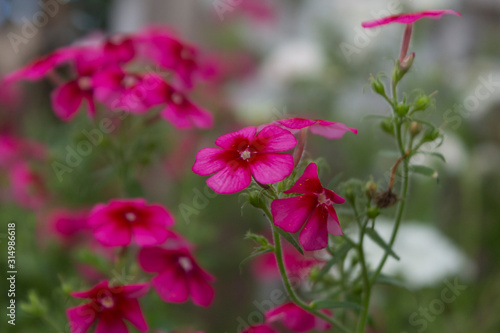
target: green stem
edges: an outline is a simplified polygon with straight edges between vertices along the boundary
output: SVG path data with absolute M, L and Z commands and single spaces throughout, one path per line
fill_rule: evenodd
M 264 206 L 263 210 L 266 215 L 271 223 L 274 242 L 275 251 L 274 251 L 276 259 L 282 280 L 286 290 L 291 300 L 298 306 L 304 310 L 316 316 L 321 318 L 326 321 L 335 326 L 342 332 L 346 333 L 350 333 L 351 331 L 336 319 L 329 316 L 324 313 L 313 308 L 299 297 L 295 292 L 292 286 L 285 268 L 282 251 L 280 235 L 275 229 L 276 228 L 272 222 L 272 216 L 268 208 Z

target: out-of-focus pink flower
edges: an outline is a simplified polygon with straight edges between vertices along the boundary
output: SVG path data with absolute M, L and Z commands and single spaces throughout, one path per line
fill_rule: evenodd
M 242 333 L 277 333 L 277 331 L 266 324 L 263 324 L 259 325 L 251 326 L 245 329 Z
M 365 28 L 371 28 L 383 25 L 394 23 L 407 24 L 411 24 L 423 18 L 427 18 L 438 19 L 447 14 L 462 16 L 459 12 L 452 10 L 430 10 L 426 11 L 411 13 L 407 13 L 386 17 L 380 19 L 369 21 L 363 22 L 362 25 Z
M 122 35 L 114 35 L 107 39 L 103 44 L 103 51 L 109 63 L 121 64 L 125 64 L 133 60 L 136 55 L 136 51 L 134 41 L 134 36 Z
M 326 247 L 328 243 L 328 234 L 337 235 L 343 235 L 336 212 L 332 204 L 342 204 L 345 200 L 332 191 L 322 187 L 318 177 L 317 166 L 315 163 L 310 163 L 306 168 L 303 174 L 291 189 L 283 192 L 286 193 L 304 193 L 302 195 L 295 197 L 280 199 L 275 199 L 271 204 L 271 209 L 274 224 L 285 231 L 293 233 L 297 232 L 304 226 L 299 237 L 299 242 L 303 245 L 304 249 L 310 251 L 322 249 Z
M 88 233 L 90 235 L 91 228 L 88 223 L 89 214 L 89 210 L 81 210 L 57 209 L 50 212 L 47 218 L 49 224 L 58 237 L 66 243 L 75 243 L 78 238 Z
M 115 199 L 106 204 L 98 204 L 91 211 L 88 223 L 93 228 L 93 232 L 95 239 L 105 246 L 126 246 L 130 244 L 133 236 L 136 243 L 141 246 L 156 245 L 161 244 L 166 241 L 169 235 L 169 230 L 166 228 L 174 224 L 173 216 L 162 206 L 158 204 L 154 204 L 148 205 L 144 199 Z
M 181 303 L 187 301 L 190 296 L 195 304 L 206 307 L 212 303 L 214 296 L 214 292 L 213 287 L 209 284 L 215 279 L 201 268 L 187 248 L 181 247 L 174 249 L 169 249 L 158 247 L 143 247 L 139 253 L 138 258 L 141 268 L 147 272 L 155 272 L 159 273 L 151 281 L 153 287 L 164 302 Z
M 342 123 L 323 120 L 313 120 L 301 118 L 291 118 L 287 119 L 279 120 L 274 122 L 288 129 L 293 133 L 297 133 L 300 129 L 307 128 L 311 133 L 322 136 L 328 139 L 339 139 L 343 137 L 345 133 L 349 131 L 357 135 L 357 129 L 348 127 Z
M 199 51 L 193 46 L 188 44 L 176 37 L 174 33 L 168 29 L 158 26 L 151 26 L 136 34 L 135 42 L 142 57 L 149 59 L 164 68 L 175 72 L 185 87 L 189 89 L 193 87 L 193 80 L 195 76 L 199 74 L 200 69 L 199 58 Z
M 88 331 L 96 320 L 97 322 L 95 333 L 125 333 L 129 332 L 124 320 L 127 320 L 141 332 L 146 332 L 148 329 L 147 324 L 140 308 L 138 298 L 146 294 L 149 288 L 147 283 L 141 284 L 110 287 L 107 281 L 103 281 L 87 291 L 70 293 L 73 297 L 90 299 L 89 303 L 67 309 L 66 314 L 69 321 L 71 333 L 84 333 Z
M 324 320 L 304 310 L 293 303 L 289 302 L 277 307 L 266 312 L 265 316 L 268 323 L 278 322 L 282 322 L 286 328 L 294 332 L 308 332 L 313 330 L 322 331 L 328 331 L 332 326 Z M 329 310 L 321 310 L 324 314 L 330 315 Z
M 22 104 L 24 95 L 22 90 L 21 90 L 19 85 L 15 84 L 4 84 L 0 92 L 0 105 L 7 108 L 11 110 L 14 109 L 19 109 Z
M 297 279 L 304 280 L 308 275 L 312 267 L 323 264 L 325 262 L 314 257 L 313 257 L 311 252 L 305 254 L 305 256 L 300 254 L 294 247 L 287 242 L 282 243 L 283 255 L 285 266 L 289 275 Z M 252 267 L 254 272 L 257 277 L 265 281 L 270 280 L 279 280 L 281 277 L 275 257 L 273 253 L 267 253 L 257 257 L 252 263 L 253 263 Z
M 258 133 L 256 127 L 247 127 L 241 130 L 221 136 L 214 143 L 221 148 L 206 148 L 199 151 L 192 169 L 197 174 L 203 176 L 217 173 L 207 180 L 207 185 L 219 194 L 229 194 L 237 192 L 249 186 L 253 175 L 257 182 L 264 184 L 275 183 L 281 181 L 291 174 L 294 166 L 292 155 L 280 153 L 292 149 L 298 142 L 289 131 L 276 126 L 267 126 Z
M 0 134 L 0 167 L 8 167 L 18 162 L 28 160 L 37 160 L 42 161 L 46 159 L 48 154 L 46 147 L 42 144 L 35 141 L 24 139 L 8 134 Z
M 49 195 L 42 177 L 24 162 L 19 162 L 9 169 L 9 173 L 11 184 L 11 188 L 12 194 L 17 203 L 24 207 L 31 209 L 39 209 L 47 200 Z

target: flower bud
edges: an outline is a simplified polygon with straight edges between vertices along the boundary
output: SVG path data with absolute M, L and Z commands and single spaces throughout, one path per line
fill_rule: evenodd
M 431 99 L 427 96 L 425 95 L 420 95 L 415 101 L 413 110 L 416 111 L 420 111 L 425 110 L 429 107 L 431 103 Z
M 414 58 L 415 58 L 415 54 L 414 52 L 406 56 L 400 64 L 400 69 L 403 73 L 403 75 L 410 69 L 413 64 Z
M 394 127 L 393 123 L 391 119 L 384 119 L 380 124 L 382 130 L 387 133 L 393 136 L 394 136 Z
M 380 211 L 378 207 L 376 206 L 372 206 L 368 209 L 367 214 L 367 216 L 371 219 L 375 219 L 376 217 L 380 215 Z
M 410 133 L 412 137 L 414 137 L 419 134 L 422 130 L 422 124 L 418 122 L 414 121 L 410 123 Z
M 261 191 L 253 191 L 249 193 L 249 197 L 248 198 L 250 204 L 256 208 L 261 209 L 266 208 L 266 203 L 263 197 L 260 192 Z
M 371 79 L 371 86 L 373 91 L 380 95 L 385 96 L 385 88 L 383 83 L 378 79 L 377 79 L 372 76 Z
M 371 180 L 367 182 L 365 186 L 366 194 L 368 198 L 372 198 L 376 195 L 377 187 L 378 187 L 376 183 L 371 179 Z
M 404 103 L 400 103 L 396 106 L 395 111 L 398 115 L 398 116 L 402 117 L 406 116 L 409 110 L 409 105 L 408 105 Z
M 439 137 L 440 134 L 439 129 L 435 128 L 436 129 L 428 129 L 426 130 L 423 138 L 423 142 L 431 142 L 435 140 Z

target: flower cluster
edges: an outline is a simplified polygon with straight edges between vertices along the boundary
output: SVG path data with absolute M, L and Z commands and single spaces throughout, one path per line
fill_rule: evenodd
M 90 118 L 96 115 L 96 101 L 111 110 L 119 110 L 142 115 L 152 108 L 158 106 L 162 108 L 160 115 L 178 128 L 207 128 L 212 126 L 213 118 L 211 114 L 191 101 L 188 95 L 196 79 L 204 77 L 204 65 L 198 50 L 193 46 L 181 40 L 170 31 L 162 27 L 149 27 L 135 34 L 117 35 L 108 37 L 100 36 L 91 36 L 73 45 L 61 48 L 46 56 L 36 60 L 22 68 L 4 77 L 3 83 L 9 85 L 21 79 L 35 81 L 46 77 L 52 79 L 57 85 L 52 94 L 52 106 L 56 115 L 65 122 L 73 119 L 83 103 Z M 137 63 L 150 63 L 147 68 L 156 70 L 136 71 Z M 173 78 L 170 82 L 157 70 L 173 73 Z

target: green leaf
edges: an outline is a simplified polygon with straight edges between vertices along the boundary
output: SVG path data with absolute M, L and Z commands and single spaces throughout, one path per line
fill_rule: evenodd
M 266 248 L 268 249 L 264 249 L 258 250 L 247 257 L 240 262 L 239 267 L 241 273 L 242 269 L 242 268 L 247 262 L 256 257 L 266 253 L 273 252 L 273 248 Z
M 375 283 L 388 285 L 404 289 L 412 293 L 414 292 L 404 283 L 404 282 L 393 277 L 388 276 L 386 275 L 380 274 L 377 278 L 375 282 Z
M 345 301 L 323 300 L 319 300 L 321 301 L 315 301 L 311 303 L 311 307 L 314 309 L 327 309 L 340 308 L 349 308 L 362 309 L 362 308 L 359 304 L 351 302 Z
M 436 179 L 437 181 L 438 179 L 438 172 L 434 169 L 426 166 L 420 165 L 411 165 L 409 169 L 413 172 L 427 177 L 431 177 Z
M 440 159 L 444 162 L 446 163 L 446 159 L 445 158 L 442 154 L 435 152 L 419 152 L 416 154 L 423 154 L 432 156 L 436 157 Z
M 368 228 L 365 231 L 367 235 L 383 249 L 390 255 L 396 259 L 396 260 L 400 260 L 400 258 L 392 249 L 382 238 L 374 229 Z
M 304 255 L 304 252 L 302 248 L 295 238 L 290 234 L 284 231 L 278 227 L 274 226 L 275 231 L 276 231 L 292 245 L 303 255 Z

